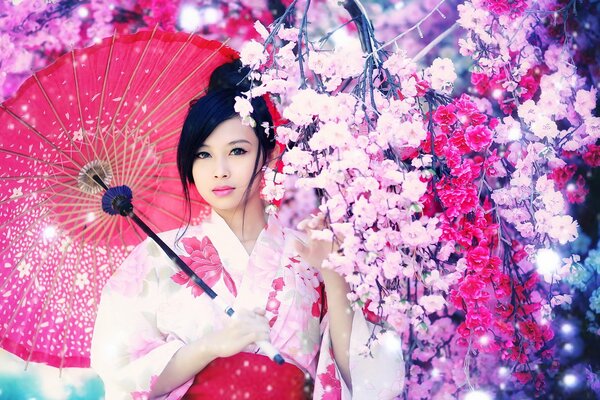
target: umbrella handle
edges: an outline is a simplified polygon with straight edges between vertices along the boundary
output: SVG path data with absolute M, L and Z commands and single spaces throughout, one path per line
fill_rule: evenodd
M 131 210 L 127 215 L 154 240 L 179 268 L 185 272 L 192 281 L 201 287 L 211 298 L 228 316 L 232 317 L 235 312 L 232 307 L 228 305 L 199 277 L 195 273 L 161 238 L 155 233 Z M 277 349 L 268 341 L 257 341 L 256 343 L 264 353 L 276 363 L 281 366 L 284 362 L 284 358 L 279 353 Z
M 119 214 L 130 218 L 152 239 L 156 242 L 159 246 L 179 268 L 213 300 L 228 316 L 232 317 L 236 311 L 219 298 L 217 294 L 212 289 L 142 220 L 134 213 L 131 201 L 132 197 L 132 192 L 130 188 L 126 186 L 121 186 L 108 188 L 98 176 L 94 175 L 93 179 L 106 190 L 102 200 L 103 206 L 103 210 L 107 213 L 113 215 Z M 272 359 L 276 364 L 280 365 L 284 363 L 284 359 L 279 353 L 277 349 L 268 341 L 257 341 L 256 343 L 268 357 Z

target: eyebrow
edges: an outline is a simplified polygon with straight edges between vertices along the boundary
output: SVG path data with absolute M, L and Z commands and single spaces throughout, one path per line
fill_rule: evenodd
M 239 139 L 241 140 L 235 140 L 228 143 L 228 145 L 232 145 L 240 143 L 246 143 L 251 145 L 251 141 L 250 143 L 249 141 L 244 139 Z M 201 148 L 205 147 L 209 148 L 211 147 L 205 144 L 204 144 L 199 147 Z

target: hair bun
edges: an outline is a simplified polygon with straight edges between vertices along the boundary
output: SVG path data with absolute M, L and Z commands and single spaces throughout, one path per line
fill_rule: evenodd
M 250 71 L 249 67 L 244 67 L 239 59 L 232 62 L 224 64 L 218 67 L 212 72 L 209 83 L 208 92 L 219 90 L 233 90 L 240 93 L 250 90 L 251 84 L 247 76 Z

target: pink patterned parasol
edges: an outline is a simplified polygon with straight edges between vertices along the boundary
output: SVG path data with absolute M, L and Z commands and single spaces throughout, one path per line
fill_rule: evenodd
M 109 186 L 126 185 L 132 189 L 136 210 L 156 232 L 180 227 L 185 219 L 183 196 L 176 167 L 176 145 L 189 102 L 203 93 L 213 68 L 237 58 L 237 53 L 220 43 L 183 33 L 167 33 L 154 30 L 107 38 L 97 45 L 68 53 L 52 65 L 29 78 L 14 97 L 0 105 L 0 255 L 0 346 L 25 360 L 43 363 L 58 367 L 89 367 L 89 346 L 101 289 L 123 259 L 146 235 L 127 218 L 112 217 L 102 211 L 101 199 L 104 191 L 91 177 L 96 174 Z M 209 210 L 200 198 L 192 198 L 192 216 L 200 218 Z

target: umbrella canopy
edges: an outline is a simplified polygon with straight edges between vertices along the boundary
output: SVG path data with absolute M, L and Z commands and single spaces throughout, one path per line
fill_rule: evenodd
M 0 338 L 0 346 L 26 360 L 44 363 L 58 367 L 89 367 L 89 349 L 97 304 L 104 284 L 125 257 L 146 236 L 129 219 L 104 214 L 101 202 L 104 191 L 91 177 L 96 174 L 110 187 L 126 185 L 133 190 L 133 200 L 136 210 L 156 232 L 180 227 L 185 219 L 183 196 L 176 167 L 176 145 L 190 101 L 202 95 L 206 89 L 210 75 L 217 66 L 237 58 L 237 53 L 220 43 L 183 33 L 168 33 L 155 30 L 107 38 L 100 43 L 85 49 L 72 51 L 27 80 L 14 97 L 0 105 Z M 198 220 L 208 213 L 208 208 L 199 197 L 192 199 L 192 215 Z

